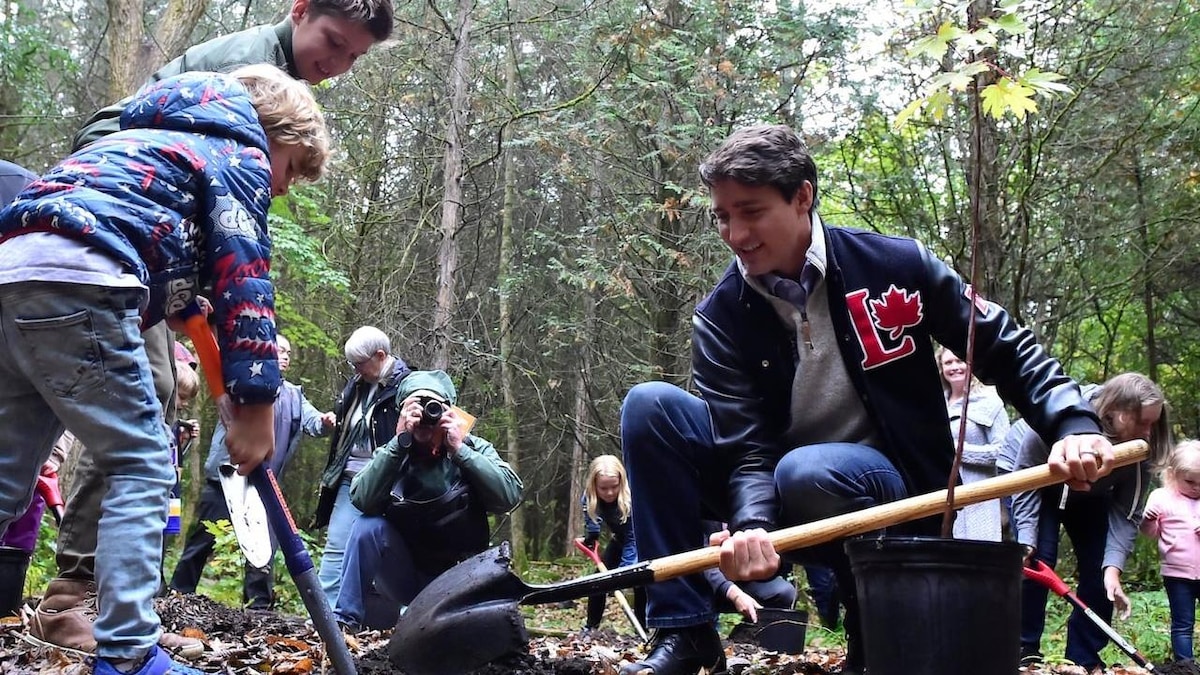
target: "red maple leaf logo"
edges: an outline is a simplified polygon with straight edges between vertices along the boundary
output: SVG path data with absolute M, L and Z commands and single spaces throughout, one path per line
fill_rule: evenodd
M 895 340 L 900 338 L 905 328 L 919 325 L 922 318 L 923 310 L 919 292 L 911 294 L 903 289 L 898 289 L 893 283 L 878 301 L 874 299 L 869 300 L 875 324 L 880 330 L 887 331 L 889 339 Z

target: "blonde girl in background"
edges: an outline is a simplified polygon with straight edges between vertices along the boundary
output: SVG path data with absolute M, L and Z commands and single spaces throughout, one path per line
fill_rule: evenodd
M 955 353 L 943 347 L 939 347 L 936 354 L 940 377 L 946 401 L 950 433 L 957 448 L 962 417 L 965 406 L 967 420 L 965 428 L 960 479 L 965 484 L 995 476 L 997 456 L 1011 425 L 1003 402 L 992 387 L 985 386 L 973 377 L 968 379 L 966 363 Z M 1000 541 L 1002 531 L 1002 504 L 999 499 L 964 507 L 958 514 L 953 526 L 953 536 L 958 539 Z
M 631 498 L 625 468 L 620 459 L 610 453 L 597 457 L 590 463 L 581 500 L 584 517 L 585 533 L 584 544 L 591 549 L 598 545 L 603 526 L 607 526 L 611 535 L 600 558 L 609 569 L 630 565 L 637 562 L 637 552 L 631 515 Z M 603 616 L 606 597 L 603 593 L 588 597 L 587 618 L 584 629 L 589 630 L 598 627 Z M 634 591 L 634 607 L 639 619 L 644 623 L 646 601 L 645 590 L 637 587 Z
M 1139 528 L 1144 534 L 1157 540 L 1163 581 L 1171 616 L 1170 636 L 1174 659 L 1182 661 L 1193 661 L 1193 634 L 1197 601 L 1200 597 L 1200 440 L 1187 440 L 1180 443 L 1172 450 L 1162 468 L 1163 486 L 1150 493 Z

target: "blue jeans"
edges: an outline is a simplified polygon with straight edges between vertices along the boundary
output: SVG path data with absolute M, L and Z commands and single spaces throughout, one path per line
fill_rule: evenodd
M 356 522 L 363 515 L 350 501 L 350 479 L 344 478 L 339 486 L 334 506 L 327 529 L 327 537 L 319 567 L 318 578 L 330 608 L 336 608 L 343 572 L 344 559 L 348 540 Z
M 622 445 L 632 493 L 632 506 L 640 560 L 653 559 L 694 548 L 704 537 L 702 518 L 728 520 L 729 469 L 717 458 L 707 405 L 700 399 L 672 385 L 655 381 L 634 386 L 624 400 L 621 417 Z M 787 526 L 851 511 L 907 496 L 900 474 L 879 452 L 862 445 L 835 443 L 794 449 L 780 461 L 774 476 L 781 503 L 780 525 Z M 648 626 L 662 628 L 692 626 L 711 621 L 713 614 L 711 589 L 700 574 L 654 584 L 648 588 Z M 845 588 L 854 588 L 847 559 L 840 541 L 788 555 L 792 562 L 819 562 L 843 573 L 838 582 Z M 847 622 L 852 618 L 848 603 Z M 845 600 L 854 602 L 851 592 Z
M 400 608 L 407 605 L 437 575 L 422 570 L 415 564 L 411 547 L 398 530 L 383 517 L 363 515 L 355 524 L 346 546 L 345 563 L 340 590 L 335 607 L 338 618 L 345 622 L 382 629 L 394 628 Z M 373 616 L 367 600 L 373 589 L 379 592 L 393 609 L 393 613 L 386 617 Z M 386 625 L 370 625 L 380 621 L 387 621 Z
M 169 493 L 176 479 L 170 459 L 169 442 L 139 326 L 139 306 L 145 290 L 34 282 L 0 285 L 0 531 L 27 508 L 32 494 L 34 479 L 64 426 L 88 442 L 86 448 L 108 486 L 101 503 L 96 569 L 100 609 L 94 627 L 98 655 L 107 658 L 138 658 L 157 643 L 161 625 L 151 603 L 159 587 L 163 529 L 166 523 Z
M 1171 619 L 1170 635 L 1173 654 L 1176 660 L 1193 661 L 1193 635 L 1195 624 L 1195 613 L 1197 600 L 1200 599 L 1200 580 L 1195 580 L 1170 577 L 1163 577 L 1164 585 L 1170 609 Z
M 1034 558 L 1053 568 L 1057 564 L 1060 527 L 1065 529 L 1074 549 L 1079 577 L 1077 595 L 1081 601 L 1107 622 L 1111 623 L 1113 608 L 1104 588 L 1102 567 L 1108 530 L 1109 497 L 1081 492 L 1071 492 L 1065 509 L 1059 509 L 1062 492 L 1062 485 L 1042 489 L 1036 552 Z M 1065 657 L 1076 664 L 1090 669 L 1102 663 L 1098 652 L 1107 644 L 1107 636 L 1081 611 L 1075 608 L 1068 619 Z M 1021 653 L 1039 652 L 1045 621 L 1045 605 L 1049 589 L 1036 582 L 1027 579 L 1022 582 L 1022 604 Z

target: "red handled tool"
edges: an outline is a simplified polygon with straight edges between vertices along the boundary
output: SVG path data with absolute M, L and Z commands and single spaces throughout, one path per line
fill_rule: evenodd
M 1140 666 L 1148 671 L 1155 671 L 1155 667 L 1129 642 L 1120 635 L 1106 622 L 1073 593 L 1069 586 L 1056 574 L 1054 570 L 1039 560 L 1034 560 L 1034 567 L 1024 567 L 1023 572 L 1025 577 L 1042 585 L 1067 600 L 1105 633 L 1110 640 Z
M 630 606 L 623 592 L 619 589 L 612 592 L 618 603 L 634 628 L 642 640 L 646 641 L 648 637 L 645 631 L 635 613 Z M 599 571 L 603 573 L 609 570 L 600 557 L 596 549 L 587 546 L 582 539 L 574 539 L 574 545 L 588 557 L 593 561 Z
M 321 588 L 314 565 L 304 545 L 272 471 L 260 463 L 246 478 L 255 489 L 265 508 L 268 522 L 275 533 L 289 572 L 318 633 L 321 638 L 334 669 L 340 675 L 356 675 L 357 671 L 346 643 Z M 214 399 L 220 399 L 225 393 L 218 346 L 198 305 L 194 304 L 180 313 L 185 317 L 185 332 L 193 342 Z
M 65 502 L 59 488 L 57 472 L 47 474 L 38 474 L 36 488 L 53 515 L 56 525 L 61 525 L 65 511 Z

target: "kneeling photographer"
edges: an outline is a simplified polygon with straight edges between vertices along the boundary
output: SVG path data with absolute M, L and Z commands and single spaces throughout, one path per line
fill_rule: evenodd
M 378 450 L 354 479 L 350 488 L 351 502 L 365 514 L 355 525 L 347 545 L 342 582 L 335 609 L 336 617 L 350 630 L 392 627 L 403 608 L 435 577 L 458 562 L 487 548 L 489 536 L 488 513 L 507 513 L 521 500 L 523 484 L 511 467 L 501 459 L 490 442 L 469 434 L 472 418 L 454 406 L 457 391 L 444 371 L 414 371 L 401 381 L 396 396 L 400 411 L 396 437 Z M 386 617 L 368 617 L 364 605 L 365 592 L 371 583 L 394 606 L 396 613 Z

